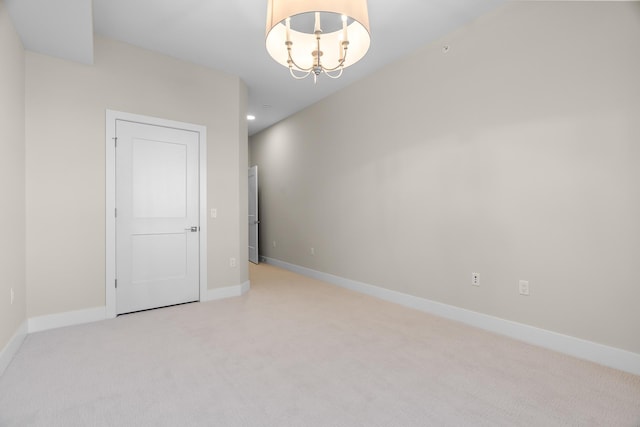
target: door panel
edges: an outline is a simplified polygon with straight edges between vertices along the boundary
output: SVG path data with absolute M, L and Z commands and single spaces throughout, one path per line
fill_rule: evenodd
M 187 208 L 186 182 L 187 172 L 187 149 L 186 145 L 136 139 L 133 142 L 133 185 L 133 216 L 137 218 L 180 218 L 185 217 Z
M 199 193 L 198 154 L 199 134 L 195 132 L 159 126 L 116 120 L 117 145 L 116 150 L 116 272 L 118 286 L 116 292 L 116 310 L 117 314 L 199 300 L 199 243 L 198 234 L 199 216 L 198 201 Z
M 187 252 L 187 241 L 185 233 L 180 233 L 176 234 L 146 234 L 133 235 L 131 239 L 132 243 L 132 284 L 135 285 L 147 282 L 161 280 L 184 279 L 187 274 L 187 264 L 184 256 Z M 163 262 L 168 259 L 172 262 Z

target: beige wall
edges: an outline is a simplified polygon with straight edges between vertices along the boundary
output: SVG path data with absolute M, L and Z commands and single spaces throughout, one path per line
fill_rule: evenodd
M 25 62 L 22 44 L 9 18 L 4 2 L 0 0 L 0 223 L 0 353 L 26 318 L 25 258 L 25 134 L 24 92 L 25 88 L 24 78 Z M 12 288 L 15 296 L 13 305 L 10 298 Z
M 208 205 L 218 209 L 218 219 L 208 219 L 208 288 L 239 285 L 247 275 L 245 263 L 236 268 L 229 268 L 229 257 L 246 258 L 247 247 L 239 231 L 246 223 L 243 210 L 247 200 L 239 199 L 238 176 L 246 166 L 247 134 L 242 132 L 246 113 L 246 90 L 239 78 L 117 42 L 97 37 L 95 41 L 95 65 L 83 65 L 30 52 L 26 53 L 26 216 L 27 310 L 30 317 L 103 306 L 105 302 L 105 109 L 111 109 L 207 126 L 208 150 Z
M 637 272 L 640 247 L 640 4 L 619 2 L 514 2 L 333 96 L 251 138 L 251 162 L 260 166 L 261 185 L 262 255 L 347 278 L 640 353 L 640 283 Z M 530 280 L 531 296 L 518 295 L 518 279 Z M 471 272 L 480 272 L 481 287 L 471 287 Z M 444 43 L 451 47 L 446 55 L 441 51 Z
M 238 130 L 241 141 L 238 145 L 238 178 L 236 181 L 238 185 L 237 194 L 238 194 L 239 214 L 238 238 L 239 246 L 238 251 L 240 254 L 238 264 L 238 275 L 237 283 L 244 283 L 249 281 L 248 252 L 248 169 L 248 160 L 249 156 L 248 149 L 248 124 L 246 118 L 246 112 L 248 108 L 248 95 L 246 86 L 243 85 L 239 99 L 241 100 L 240 110 L 243 114 L 238 124 Z

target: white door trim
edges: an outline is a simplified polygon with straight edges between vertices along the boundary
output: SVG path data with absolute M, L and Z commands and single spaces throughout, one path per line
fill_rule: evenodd
M 199 125 L 111 110 L 106 110 L 106 135 L 105 139 L 106 167 L 106 192 L 105 215 L 106 250 L 105 281 L 105 310 L 106 318 L 116 318 L 116 292 L 115 285 L 116 271 L 115 210 L 116 190 L 115 159 L 115 146 L 114 142 L 116 127 L 116 120 L 124 120 L 138 123 L 162 126 L 192 131 L 199 133 L 199 215 L 200 219 L 199 248 L 199 261 L 200 301 L 206 300 L 208 290 L 207 281 L 207 163 L 207 154 L 206 127 Z

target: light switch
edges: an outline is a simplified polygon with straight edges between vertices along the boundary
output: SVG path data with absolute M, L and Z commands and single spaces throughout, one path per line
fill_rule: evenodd
M 212 208 L 210 212 L 211 212 L 211 217 L 213 218 L 217 218 L 217 210 L 216 208 Z

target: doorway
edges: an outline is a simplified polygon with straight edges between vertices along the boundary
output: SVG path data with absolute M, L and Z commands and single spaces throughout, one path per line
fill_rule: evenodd
M 106 303 L 107 317 L 114 317 L 118 314 L 200 300 L 206 291 L 206 206 L 206 129 L 201 126 L 118 112 L 107 111 L 107 254 Z
M 256 165 L 249 168 L 248 179 L 248 193 L 249 197 L 248 202 L 248 210 L 249 244 L 248 248 L 249 252 L 248 257 L 251 262 L 255 264 L 259 264 L 259 241 L 258 237 L 259 233 L 259 226 L 260 222 L 258 214 L 258 166 Z

